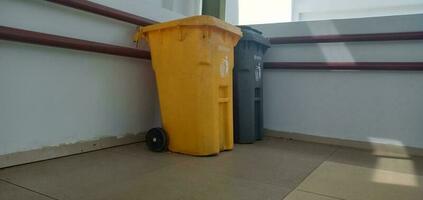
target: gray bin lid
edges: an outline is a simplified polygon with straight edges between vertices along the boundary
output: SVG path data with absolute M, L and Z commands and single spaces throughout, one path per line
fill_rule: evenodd
M 264 37 L 263 36 L 261 31 L 255 29 L 248 26 L 239 26 L 239 28 L 241 28 L 243 35 L 243 37 L 239 40 L 242 41 L 250 41 L 255 42 L 267 48 L 269 48 L 271 45 L 269 41 Z

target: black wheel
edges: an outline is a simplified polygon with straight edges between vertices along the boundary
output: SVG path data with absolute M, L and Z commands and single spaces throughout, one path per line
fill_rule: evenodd
M 168 143 L 168 139 L 165 131 L 161 128 L 153 128 L 149 130 L 146 135 L 146 142 L 148 149 L 154 152 L 162 152 L 167 150 Z

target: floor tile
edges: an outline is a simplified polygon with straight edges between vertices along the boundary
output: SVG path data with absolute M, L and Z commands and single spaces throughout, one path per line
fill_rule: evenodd
M 333 155 L 329 160 L 335 162 L 358 166 L 391 171 L 396 172 L 414 174 L 419 175 L 423 175 L 423 157 L 411 156 L 405 154 L 403 155 L 397 155 L 389 153 L 382 153 L 380 152 L 374 153 L 370 151 L 348 148 L 341 148 L 335 153 Z
M 138 177 L 142 178 L 145 173 L 170 165 L 168 163 L 147 159 L 142 157 L 138 157 L 116 154 L 104 151 L 98 151 L 89 153 L 62 158 L 41 162 L 10 168 L 0 171 L 0 178 L 20 185 L 32 189 L 36 191 L 56 197 L 62 200 L 67 199 L 84 199 L 86 194 L 97 193 L 101 193 L 107 190 L 111 190 L 118 185 L 125 185 L 133 179 Z
M 0 199 L 3 200 L 24 200 L 28 199 L 33 200 L 51 200 L 51 199 L 42 195 L 22 188 L 8 183 L 4 182 L 0 180 Z
M 392 200 L 396 199 L 420 200 L 423 195 L 423 177 L 414 174 L 421 174 L 421 158 L 378 153 L 318 144 L 271 138 L 248 145 L 236 145 L 233 151 L 222 152 L 219 156 L 197 157 L 168 152 L 164 153 L 154 153 L 147 150 L 144 143 L 140 143 L 25 165 L 0 170 L 0 179 L 4 180 L 61 200 L 110 199 L 136 200 L 141 199 L 214 199 L 240 199 L 244 200 L 267 199 L 282 199 L 289 193 L 287 200 L 297 199 L 306 200 L 331 200 L 335 199 L 358 200 Z M 0 182 L 0 199 L 46 199 L 42 196 L 11 184 L 5 186 Z M 294 192 L 288 193 L 296 188 Z
M 145 176 L 132 179 L 129 183 L 124 186 L 119 186 L 100 196 L 89 196 L 89 199 L 123 199 L 143 199 L 166 200 L 170 199 L 191 200 L 224 200 L 228 199 L 235 200 L 281 200 L 290 190 L 282 187 L 245 180 L 212 173 L 205 172 L 191 163 L 183 163 L 174 165 L 146 174 Z
M 326 161 L 308 177 L 298 188 L 298 189 L 340 198 L 350 200 L 396 200 L 400 199 L 415 200 L 421 200 L 423 196 L 423 177 L 410 174 L 370 168 Z
M 332 152 L 333 152 L 340 147 L 335 146 L 315 143 L 307 142 L 293 140 L 289 140 L 282 138 L 266 137 L 261 141 L 259 141 L 254 144 L 254 147 L 274 150 L 278 151 L 282 151 L 287 154 L 294 154 L 298 156 L 304 155 L 308 159 L 326 160 Z
M 166 151 L 168 152 L 153 152 L 149 150 L 148 149 L 145 142 L 140 142 L 142 143 L 138 143 L 127 145 L 125 145 L 113 148 L 106 149 L 103 151 L 108 152 L 115 153 L 123 155 L 132 156 L 133 156 L 137 158 L 143 158 L 165 163 L 172 164 L 188 161 L 196 158 L 197 157 Z
M 296 190 L 294 191 L 293 191 L 283 200 L 342 200 L 342 199 L 330 197 L 318 194 Z
M 274 139 L 267 139 L 260 143 L 268 143 L 264 145 L 258 143 L 253 145 L 236 145 L 236 148 L 230 152 L 225 152 L 216 157 L 210 158 L 197 159 L 193 161 L 200 169 L 221 174 L 228 176 L 269 184 L 271 184 L 293 189 L 309 174 L 323 162 L 332 152 L 334 148 L 321 145 L 311 145 L 307 143 L 292 143 L 281 140 L 271 141 Z

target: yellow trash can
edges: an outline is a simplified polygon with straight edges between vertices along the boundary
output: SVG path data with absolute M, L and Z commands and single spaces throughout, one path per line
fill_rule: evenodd
M 152 63 L 155 73 L 158 90 L 163 128 L 167 134 L 167 139 L 152 137 L 146 139 L 152 142 L 163 142 L 168 143 L 168 149 L 173 152 L 202 156 L 217 154 L 221 151 L 233 149 L 233 113 L 232 84 L 234 52 L 234 48 L 242 34 L 241 30 L 214 17 L 206 16 L 196 16 L 140 28 L 138 35 L 147 39 L 151 50 Z

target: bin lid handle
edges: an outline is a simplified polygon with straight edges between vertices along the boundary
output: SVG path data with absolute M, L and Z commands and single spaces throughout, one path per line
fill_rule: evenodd
M 146 35 L 143 33 L 142 28 L 143 27 L 139 27 L 133 36 L 133 42 L 135 42 L 137 47 L 139 47 L 138 44 L 139 46 L 139 42 L 145 39 L 147 39 Z

